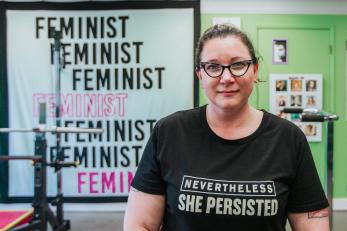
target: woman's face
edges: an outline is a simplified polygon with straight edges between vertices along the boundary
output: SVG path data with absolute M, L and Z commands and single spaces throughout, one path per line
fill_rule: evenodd
M 243 77 L 233 77 L 228 69 L 224 69 L 223 73 L 220 77 L 212 78 L 207 75 L 203 68 L 197 69 L 196 73 L 201 81 L 201 85 L 206 95 L 210 102 L 210 106 L 225 110 L 240 108 L 248 103 L 248 98 L 252 92 L 253 86 L 257 78 L 258 65 L 251 64 L 251 65 Z M 228 36 L 224 38 L 215 38 L 207 41 L 205 44 L 201 53 L 201 62 L 210 62 L 225 65 L 229 65 L 236 62 L 246 60 L 251 60 L 251 56 L 247 47 L 243 44 L 239 38 L 232 36 Z
M 273 52 L 277 55 L 279 56 L 277 57 L 285 57 L 285 46 L 282 44 L 278 44 L 274 46 L 275 51 Z
M 285 85 L 283 80 L 278 80 L 277 83 L 277 87 L 279 88 L 283 88 Z

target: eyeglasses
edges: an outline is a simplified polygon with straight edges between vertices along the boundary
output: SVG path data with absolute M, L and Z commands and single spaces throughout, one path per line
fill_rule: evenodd
M 227 68 L 234 77 L 240 77 L 244 75 L 248 70 L 250 65 L 257 63 L 253 60 L 243 60 L 245 61 L 241 61 L 233 63 L 229 65 L 223 65 L 215 63 L 207 62 L 201 62 L 200 65 L 204 70 L 207 74 L 209 76 L 213 78 L 215 78 L 220 77 L 223 73 L 225 68 Z

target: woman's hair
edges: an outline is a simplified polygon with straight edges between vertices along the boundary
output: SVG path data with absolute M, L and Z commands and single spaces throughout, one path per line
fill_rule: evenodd
M 203 34 L 199 40 L 197 46 L 195 53 L 195 66 L 198 67 L 200 66 L 201 58 L 200 56 L 206 42 L 212 39 L 217 38 L 224 38 L 228 36 L 233 36 L 239 38 L 246 47 L 247 47 L 252 59 L 255 63 L 258 63 L 258 60 L 255 54 L 255 51 L 251 41 L 246 34 L 231 24 L 217 24 L 207 29 Z

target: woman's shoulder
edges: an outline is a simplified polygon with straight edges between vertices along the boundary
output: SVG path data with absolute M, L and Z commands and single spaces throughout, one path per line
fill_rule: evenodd
M 200 117 L 203 110 L 204 110 L 204 106 L 200 107 L 198 107 L 191 109 L 177 111 L 162 118 L 157 122 L 157 126 L 160 127 L 174 126 L 181 125 L 189 124 L 191 125 L 201 121 Z

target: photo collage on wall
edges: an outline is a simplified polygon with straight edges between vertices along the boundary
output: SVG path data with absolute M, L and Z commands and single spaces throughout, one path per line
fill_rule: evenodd
M 322 139 L 322 123 L 318 122 L 301 122 L 300 118 L 300 114 L 292 113 L 282 113 L 283 108 L 290 108 L 315 109 L 322 110 L 322 94 L 323 90 L 322 81 L 322 74 L 270 74 L 270 112 L 281 117 L 291 121 L 297 125 L 305 134 L 309 142 L 310 141 L 320 142 Z

